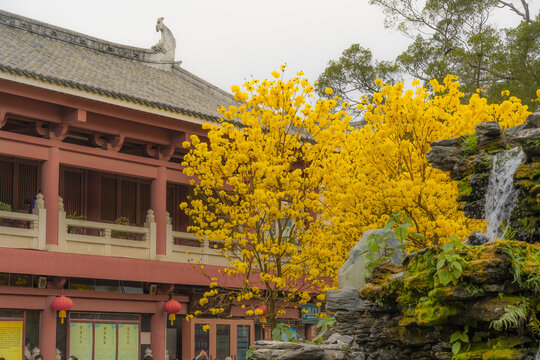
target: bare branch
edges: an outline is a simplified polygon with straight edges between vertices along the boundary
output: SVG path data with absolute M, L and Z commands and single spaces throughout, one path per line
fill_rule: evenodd
M 527 0 L 521 0 L 521 3 L 523 7 L 523 11 L 520 11 L 512 2 L 508 1 L 498 0 L 498 3 L 502 5 L 502 7 L 507 7 L 521 17 L 528 23 L 532 23 L 532 21 L 530 17 L 529 4 L 525 1 Z

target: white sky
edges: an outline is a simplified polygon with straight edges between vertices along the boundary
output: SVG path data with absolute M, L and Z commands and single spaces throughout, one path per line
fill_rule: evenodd
M 170 28 L 177 40 L 176 60 L 181 60 L 185 69 L 227 91 L 234 84 L 241 84 L 252 77 L 259 79 L 269 78 L 271 71 L 278 69 L 280 64 L 287 63 L 290 75 L 302 70 L 313 83 L 323 71 L 330 59 L 338 59 L 342 51 L 355 42 L 372 50 L 375 60 L 391 60 L 405 50 L 411 41 L 395 30 L 385 29 L 383 25 L 384 17 L 380 8 L 368 4 L 368 0 L 202 0 L 91 0 L 0 0 L 0 9 L 113 42 L 138 47 L 149 48 L 160 40 L 160 34 L 154 31 L 157 17 L 163 16 L 165 25 Z M 537 12 L 540 0 L 532 1 Z M 517 17 L 505 12 L 506 16 L 518 21 Z

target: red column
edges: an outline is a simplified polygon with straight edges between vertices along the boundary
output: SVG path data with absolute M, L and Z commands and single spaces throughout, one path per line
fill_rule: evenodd
M 59 185 L 59 148 L 53 147 L 49 149 L 48 156 L 48 160 L 43 163 L 41 170 L 41 190 L 44 196 L 45 208 L 47 210 L 46 233 L 46 244 L 58 245 L 58 207 Z
M 56 311 L 52 308 L 51 304 L 55 297 L 53 296 L 48 296 L 45 301 L 45 308 L 41 311 L 41 315 L 39 329 L 39 346 L 41 353 L 45 359 L 54 359 L 56 355 Z
M 151 207 L 154 212 L 156 225 L 156 255 L 166 255 L 166 176 L 166 167 L 159 167 L 157 170 L 156 178 L 152 180 L 151 187 Z
M 163 302 L 159 302 L 157 307 L 157 311 L 151 317 L 151 347 L 153 358 L 157 360 L 160 359 L 165 359 L 165 350 L 166 328 L 167 314 L 162 310 Z

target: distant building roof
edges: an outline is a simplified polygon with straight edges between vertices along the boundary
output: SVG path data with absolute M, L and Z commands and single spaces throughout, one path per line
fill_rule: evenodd
M 170 61 L 170 57 L 166 57 L 155 50 L 162 41 L 151 49 L 144 49 L 112 43 L 0 10 L 0 80 L 3 74 L 10 73 L 100 95 L 164 110 L 210 120 L 216 119 L 219 115 L 216 111 L 218 105 L 227 106 L 234 103 L 232 95 L 197 77 L 179 66 L 179 62 Z

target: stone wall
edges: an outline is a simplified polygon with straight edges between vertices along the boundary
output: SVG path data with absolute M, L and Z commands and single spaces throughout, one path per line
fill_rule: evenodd
M 477 125 L 475 134 L 452 139 L 448 139 L 437 141 L 431 144 L 432 149 L 427 156 L 433 167 L 450 172 L 451 179 L 460 181 L 458 200 L 465 215 L 470 218 L 480 219 L 484 217 L 485 196 L 494 155 L 501 151 L 517 147 L 521 147 L 527 157 L 515 173 L 514 185 L 518 192 L 518 205 L 510 216 L 509 224 L 516 240 L 531 242 L 540 242 L 540 107 L 536 112 L 530 115 L 525 124 L 512 128 L 502 130 L 497 122 L 488 122 Z
M 452 247 L 431 247 L 409 254 L 402 265 L 387 263 L 376 267 L 369 281 L 360 289 L 347 288 L 327 292 L 326 311 L 337 319 L 331 335 L 322 346 L 304 344 L 258 341 L 250 358 L 264 360 L 304 359 L 323 360 L 339 359 L 376 360 L 467 360 L 533 360 L 540 342 L 540 111 L 536 110 L 523 125 L 502 131 L 496 122 L 478 124 L 475 134 L 454 139 L 441 140 L 434 143 L 428 157 L 435 168 L 450 172 L 452 179 L 459 180 L 459 199 L 466 216 L 473 218 L 483 218 L 487 182 L 495 153 L 520 146 L 526 155 L 514 176 L 514 183 L 518 193 L 518 205 L 509 220 L 515 240 L 499 240 L 485 244 L 469 239 L 469 245 L 456 241 Z M 446 266 L 453 273 L 451 281 L 442 282 L 439 271 Z M 455 268 L 449 267 L 450 260 L 458 262 Z
M 534 359 L 534 354 L 540 342 L 540 333 L 532 327 L 532 317 L 540 318 L 540 244 L 531 244 L 515 241 L 497 241 L 481 246 L 464 246 L 453 253 L 463 258 L 463 270 L 459 279 L 446 285 L 442 284 L 437 276 L 437 264 L 441 258 L 441 248 L 428 248 L 408 255 L 403 265 L 384 264 L 376 268 L 370 281 L 360 290 L 350 288 L 328 291 L 327 296 L 326 310 L 336 318 L 333 334 L 323 346 L 257 341 L 251 359 L 309 359 L 408 360 L 413 359 L 434 360 L 449 360 L 453 358 L 451 338 L 456 331 L 466 333 L 468 342 L 463 342 L 460 352 L 454 358 L 458 360 L 471 359 L 485 360 L 494 359 Z M 496 329 L 492 322 L 507 315 L 511 307 L 524 309 L 525 316 L 512 325 Z

